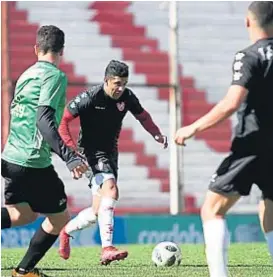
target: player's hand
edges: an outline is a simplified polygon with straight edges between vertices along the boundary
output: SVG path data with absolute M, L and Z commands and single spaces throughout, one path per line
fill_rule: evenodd
M 72 178 L 77 180 L 83 177 L 81 176 L 86 172 L 88 168 L 86 164 L 82 164 L 78 166 L 71 171 Z
M 168 146 L 167 136 L 161 135 L 162 134 L 158 135 L 157 135 L 154 137 L 156 141 L 162 144 L 163 144 L 163 148 L 166 149 Z
M 67 166 L 68 168 L 71 172 L 72 178 L 76 179 L 76 180 L 82 177 L 82 176 L 88 169 L 88 165 L 87 161 L 80 156 L 79 155 L 75 155 L 67 162 Z
M 175 137 L 174 139 L 176 144 L 179 145 L 185 146 L 185 141 L 190 138 L 194 136 L 196 134 L 196 130 L 194 126 L 192 125 L 191 125 L 178 129 L 175 135 Z

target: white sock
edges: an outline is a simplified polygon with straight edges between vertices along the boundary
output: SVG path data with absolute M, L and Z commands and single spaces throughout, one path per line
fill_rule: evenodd
M 65 227 L 65 231 L 67 234 L 71 234 L 76 231 L 89 227 L 95 224 L 97 219 L 96 215 L 95 215 L 93 210 L 92 207 L 82 210 L 76 217 L 69 221 Z
M 204 236 L 206 247 L 206 254 L 208 266 L 209 267 L 210 277 L 228 277 L 228 272 L 227 265 L 228 261 L 227 256 L 227 250 L 229 243 L 229 235 L 225 220 L 223 219 L 215 219 L 207 221 L 203 225 Z
M 107 197 L 102 197 L 98 213 L 98 222 L 100 230 L 100 234 L 102 247 L 105 247 L 112 246 L 113 235 L 114 217 L 114 209 L 116 205 L 117 201 L 114 199 Z
M 271 232 L 265 233 L 265 237 L 268 245 L 269 251 L 273 262 L 273 231 L 269 231 Z

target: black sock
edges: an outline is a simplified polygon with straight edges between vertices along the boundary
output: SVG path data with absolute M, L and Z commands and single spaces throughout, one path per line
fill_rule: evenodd
M 55 235 L 47 233 L 42 229 L 42 225 L 35 233 L 30 242 L 29 247 L 25 255 L 22 260 L 19 264 L 17 268 L 19 272 L 23 273 L 33 269 L 58 238 L 58 235 Z
M 1 229 L 3 229 L 10 228 L 11 226 L 11 221 L 9 213 L 7 209 L 8 208 L 2 207 L 1 208 Z

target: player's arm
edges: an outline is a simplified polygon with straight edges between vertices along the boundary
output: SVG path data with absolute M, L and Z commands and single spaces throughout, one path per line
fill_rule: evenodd
M 62 160 L 68 163 L 69 170 L 70 168 L 70 164 L 73 168 L 73 163 L 72 161 L 73 157 L 76 159 L 74 151 L 73 151 L 68 147 L 66 145 L 59 134 L 58 131 L 57 125 L 55 121 L 55 111 L 52 107 L 48 106 L 40 106 L 38 107 L 37 116 L 37 126 L 39 130 L 45 141 L 49 144 L 52 149 L 57 155 L 61 157 Z
M 197 131 L 195 132 L 200 132 L 212 127 L 213 127 L 226 119 L 232 115 L 239 107 L 245 98 L 247 94 L 247 89 L 241 86 L 237 85 L 231 85 L 225 97 L 217 104 L 211 109 L 212 110 L 192 124 L 194 129 Z
M 77 116 L 74 117 L 67 108 L 65 108 L 63 116 L 59 126 L 59 133 L 62 139 L 68 147 L 69 147 L 76 151 L 77 149 L 77 145 L 74 140 L 71 134 L 69 127 L 70 122 L 74 120 Z
M 77 151 L 77 145 L 72 136 L 69 127 L 70 122 L 77 118 L 80 114 L 82 112 L 89 107 L 90 101 L 90 99 L 87 92 L 83 92 L 69 102 L 66 108 L 65 108 L 63 116 L 59 126 L 59 133 L 66 145 Z
M 233 79 L 227 93 L 223 99 L 217 104 L 206 114 L 202 117 L 190 125 L 182 128 L 177 131 L 175 138 L 175 142 L 178 144 L 183 145 L 185 140 L 197 134 L 198 133 L 215 126 L 229 117 L 238 109 L 244 100 L 248 93 L 248 89 L 253 81 L 255 74 L 254 74 L 256 67 L 255 61 L 252 57 L 248 57 L 242 53 L 237 53 L 233 65 Z
M 132 93 L 130 105 L 130 110 L 131 112 L 134 116 L 140 123 L 147 132 L 151 134 L 156 141 L 163 144 L 165 149 L 168 145 L 167 141 L 167 137 L 163 135 L 162 134 L 159 128 L 154 122 L 149 112 L 144 109 L 140 103 L 137 97 Z
M 55 75 L 50 75 L 45 78 L 41 87 L 40 97 L 38 106 L 37 115 L 37 126 L 43 138 L 49 145 L 57 155 L 61 157 L 61 159 L 65 161 L 69 170 L 73 172 L 73 177 L 77 179 L 77 178 L 81 177 L 81 173 L 85 172 L 87 169 L 85 162 L 72 150 L 68 147 L 67 147 L 59 134 L 57 126 L 55 119 L 55 110 L 59 107 L 60 99 L 63 97 L 62 92 L 62 87 L 66 81 L 66 77 L 62 75 L 57 76 Z

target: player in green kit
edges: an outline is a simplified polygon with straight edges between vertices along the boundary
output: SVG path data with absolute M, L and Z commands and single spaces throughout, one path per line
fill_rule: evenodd
M 11 105 L 10 132 L 2 156 L 1 164 L 2 168 L 2 176 L 5 180 L 5 207 L 1 208 L 1 229 L 27 224 L 35 220 L 39 213 L 45 214 L 46 218 L 31 240 L 28 250 L 22 260 L 12 273 L 12 277 L 47 277 L 39 270 L 34 268 L 57 239 L 60 231 L 70 218 L 67 209 L 67 199 L 63 183 L 59 178 L 51 163 L 51 149 L 66 163 L 74 179 L 79 179 L 87 169 L 86 162 L 75 152 L 66 146 L 58 132 L 58 126 L 65 108 L 67 80 L 66 75 L 58 68 L 64 47 L 64 32 L 55 26 L 42 26 L 38 31 L 36 40 L 35 53 L 39 60 L 24 72 L 17 81 L 14 98 Z

